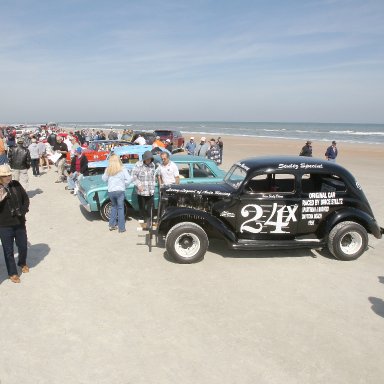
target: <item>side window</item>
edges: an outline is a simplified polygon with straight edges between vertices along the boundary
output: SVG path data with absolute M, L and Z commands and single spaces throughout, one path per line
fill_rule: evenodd
M 177 167 L 178 167 L 179 173 L 180 178 L 190 178 L 190 173 L 189 164 L 187 163 L 176 163 Z
M 136 163 L 139 159 L 139 156 L 136 154 L 125 154 L 127 155 L 123 155 L 120 157 L 123 164 L 129 163 L 132 164 Z
M 338 175 L 332 174 L 306 174 L 302 176 L 301 184 L 303 193 L 320 192 L 346 192 L 346 185 L 344 181 Z
M 277 192 L 280 193 L 291 193 L 295 191 L 295 178 L 293 174 L 269 174 L 262 174 L 256 175 L 250 180 L 249 180 L 244 189 L 246 193 L 273 193 Z
M 194 164 L 193 165 L 193 176 L 196 177 L 214 177 L 214 175 L 211 170 L 206 164 L 202 163 L 196 163 Z

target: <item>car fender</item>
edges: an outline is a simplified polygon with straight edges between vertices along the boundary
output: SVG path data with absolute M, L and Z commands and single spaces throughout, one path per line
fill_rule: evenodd
M 328 234 L 335 225 L 340 222 L 345 221 L 353 221 L 357 222 L 363 226 L 366 230 L 374 236 L 379 239 L 382 237 L 382 233 L 381 229 L 375 219 L 370 215 L 365 212 L 355 208 L 350 207 L 348 208 L 343 208 L 334 212 L 328 216 L 326 221 L 320 226 L 318 232 L 324 234 Z
M 193 222 L 203 227 L 203 229 L 207 229 L 214 232 L 218 237 L 231 242 L 232 243 L 237 241 L 237 238 L 234 232 L 227 227 L 223 222 L 212 215 L 208 212 L 196 210 L 192 208 L 182 208 L 172 209 L 173 207 L 167 210 L 163 215 L 160 220 L 159 229 L 159 233 L 163 233 L 166 234 L 170 228 L 172 222 L 177 222 L 186 221 Z M 208 228 L 205 228 L 203 224 L 208 225 Z

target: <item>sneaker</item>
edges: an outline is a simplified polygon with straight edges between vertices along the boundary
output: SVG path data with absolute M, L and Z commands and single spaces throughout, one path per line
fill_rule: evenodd
M 126 229 L 122 230 L 117 231 L 120 233 L 122 233 L 126 232 Z
M 55 183 L 62 183 L 62 180 L 56 180 Z
M 109 230 L 112 231 L 117 229 L 119 227 L 115 226 L 111 226 L 113 227 L 109 227 Z

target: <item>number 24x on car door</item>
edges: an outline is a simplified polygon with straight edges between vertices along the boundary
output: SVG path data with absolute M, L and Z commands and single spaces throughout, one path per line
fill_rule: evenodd
M 236 214 L 237 218 L 237 234 L 240 239 L 250 239 L 269 240 L 287 238 L 293 237 L 297 230 L 299 207 L 299 198 L 296 191 L 295 184 L 295 178 L 293 174 L 262 174 L 252 177 L 244 186 L 243 191 L 239 200 Z

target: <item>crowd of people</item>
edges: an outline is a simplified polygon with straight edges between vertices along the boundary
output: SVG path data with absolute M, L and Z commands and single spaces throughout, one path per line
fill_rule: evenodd
M 223 148 L 224 144 L 220 136 L 216 141 L 213 137 L 207 142 L 206 137 L 202 136 L 199 143 L 196 143 L 194 137 L 190 137 L 189 142 L 185 146 L 185 150 L 189 156 L 190 155 L 205 157 L 214 161 L 218 165 L 222 164 L 223 152 Z

